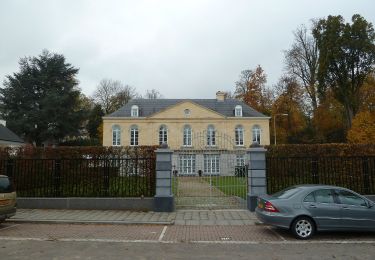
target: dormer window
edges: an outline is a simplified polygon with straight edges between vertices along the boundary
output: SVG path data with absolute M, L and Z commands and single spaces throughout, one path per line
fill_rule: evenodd
M 242 117 L 242 106 L 241 105 L 237 105 L 235 108 L 235 117 Z
M 131 108 L 131 117 L 138 117 L 139 115 L 139 109 L 137 105 L 133 105 Z

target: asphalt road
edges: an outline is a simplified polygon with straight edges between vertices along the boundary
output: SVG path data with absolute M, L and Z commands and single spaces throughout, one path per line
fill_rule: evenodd
M 200 226 L 126 225 L 38 224 L 20 224 L 8 222 L 0 226 L 0 259 L 122 259 L 276 259 L 374 259 L 375 253 L 375 233 L 322 233 L 308 241 L 295 240 L 288 232 L 264 226 Z

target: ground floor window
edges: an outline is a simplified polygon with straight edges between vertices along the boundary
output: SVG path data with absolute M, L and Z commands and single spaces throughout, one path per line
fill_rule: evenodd
M 179 160 L 179 172 L 182 174 L 194 174 L 195 172 L 195 155 L 186 154 L 184 155 L 180 155 Z
M 208 154 L 204 155 L 204 173 L 209 174 L 219 174 L 220 172 L 220 155 L 216 154 Z
M 236 155 L 236 166 L 245 166 L 245 155 Z

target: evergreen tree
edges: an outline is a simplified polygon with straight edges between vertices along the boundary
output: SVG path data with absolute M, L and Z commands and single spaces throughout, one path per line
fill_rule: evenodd
M 53 141 L 60 141 L 64 136 L 77 134 L 83 115 L 79 105 L 79 99 L 80 91 L 77 87 L 78 83 L 76 76 L 79 70 L 65 61 L 65 57 L 60 54 L 51 53 L 45 50 L 37 57 L 29 57 L 21 58 L 19 62 L 20 70 L 12 75 L 8 75 L 4 83 L 4 88 L 0 89 L 0 99 L 2 110 L 2 115 L 7 122 L 7 126 L 30 143 L 34 143 L 39 146 L 45 140 Z

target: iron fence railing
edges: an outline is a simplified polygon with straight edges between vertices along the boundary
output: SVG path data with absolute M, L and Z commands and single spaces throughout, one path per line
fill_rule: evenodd
M 267 189 L 269 194 L 273 193 L 292 185 L 303 184 L 323 184 L 340 186 L 348 188 L 362 194 L 375 194 L 375 156 L 358 156 L 354 157 L 266 157 L 267 177 Z
M 138 196 L 150 197 L 155 195 L 155 158 L 127 158 L 123 159 L 14 159 L 0 160 L 0 174 L 8 175 L 13 182 L 16 188 L 18 196 L 23 197 L 140 197 Z

